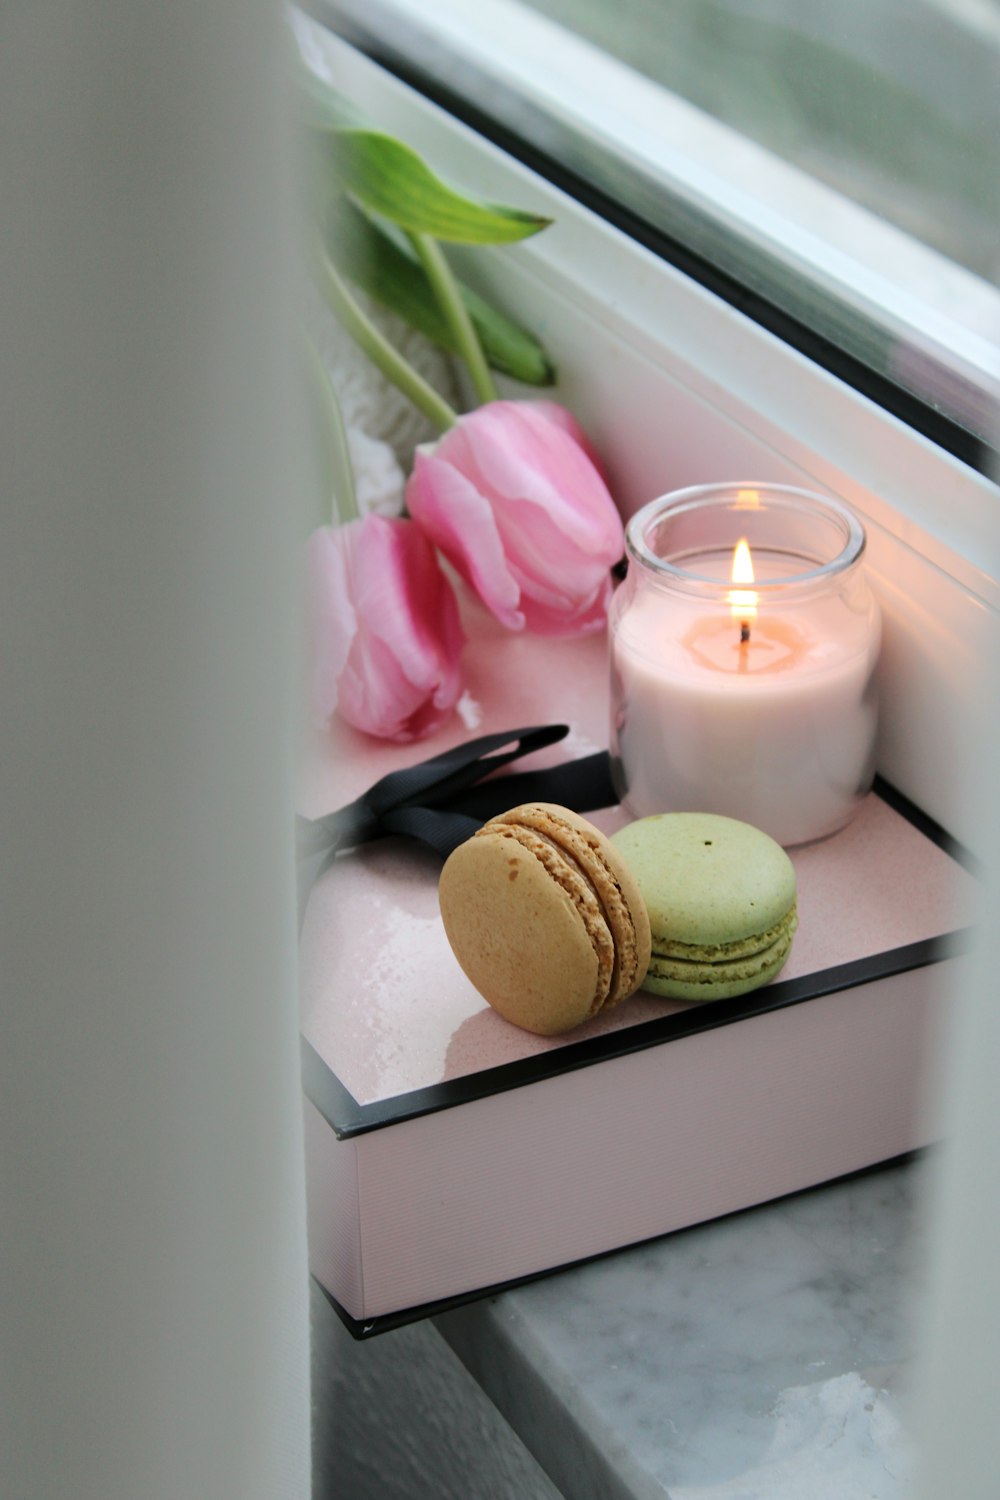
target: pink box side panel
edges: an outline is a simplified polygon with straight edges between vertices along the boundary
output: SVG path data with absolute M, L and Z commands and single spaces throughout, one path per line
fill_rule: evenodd
M 357 1170 L 357 1142 L 352 1140 L 340 1141 L 316 1109 L 306 1101 L 304 1108 L 308 1237 L 310 1269 L 320 1283 L 333 1294 L 351 1316 L 361 1318 L 364 1311 L 364 1273 L 359 1216 Z
M 618 1059 L 463 1107 L 459 1130 L 447 1111 L 359 1137 L 366 1316 L 373 1316 L 548 1269 L 759 1203 L 914 1149 L 934 1138 L 923 1089 L 927 1055 L 938 1033 L 944 1001 L 957 991 L 962 961 L 952 960 Z

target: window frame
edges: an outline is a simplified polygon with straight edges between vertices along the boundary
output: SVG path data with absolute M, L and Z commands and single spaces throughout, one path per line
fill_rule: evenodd
M 556 389 L 540 393 L 501 380 L 501 394 L 523 400 L 542 393 L 566 404 L 586 428 L 605 462 L 612 491 L 626 516 L 663 491 L 714 480 L 793 483 L 839 497 L 861 517 L 868 533 L 867 568 L 884 613 L 883 713 L 878 764 L 884 777 L 972 849 L 981 831 L 963 795 L 984 702 L 983 665 L 1000 656 L 1000 492 L 996 485 L 542 178 L 341 39 L 318 30 L 319 68 L 369 119 L 416 146 L 448 181 L 487 200 L 512 203 L 554 219 L 546 231 L 516 245 L 449 251 L 465 281 L 543 337 L 561 373 Z
M 430 17 L 418 0 L 309 0 L 306 10 L 372 59 L 642 245 L 963 462 L 985 474 L 996 472 L 996 430 L 1000 401 L 1000 356 L 990 330 L 1000 336 L 1000 292 L 776 157 L 513 0 L 478 0 L 473 23 L 462 0 L 438 0 Z M 925 301 L 922 293 L 939 284 L 963 306 L 961 321 Z M 891 369 L 896 349 L 926 389 L 920 396 Z M 793 217 L 786 206 L 790 195 L 802 209 Z

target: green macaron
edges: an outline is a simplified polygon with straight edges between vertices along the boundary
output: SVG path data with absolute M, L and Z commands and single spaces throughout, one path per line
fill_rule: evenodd
M 735 997 L 765 984 L 777 975 L 788 957 L 797 923 L 795 870 L 785 851 L 769 836 L 749 824 L 720 815 L 683 812 L 651 816 L 632 822 L 611 838 L 634 875 L 646 905 L 651 927 L 652 955 L 643 989 L 685 1001 L 706 1001 Z

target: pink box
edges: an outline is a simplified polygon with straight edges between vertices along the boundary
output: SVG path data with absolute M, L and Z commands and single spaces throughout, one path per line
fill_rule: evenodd
M 962 980 L 961 936 L 972 908 L 974 881 L 951 855 L 881 787 L 842 834 L 791 852 L 798 878 L 800 925 L 789 961 L 776 982 L 740 999 L 691 1007 L 643 993 L 564 1038 L 541 1038 L 512 1027 L 488 1008 L 460 971 L 445 938 L 437 907 L 438 858 L 415 843 L 383 838 L 339 858 L 312 891 L 302 935 L 301 991 L 312 1271 L 355 1334 L 371 1333 L 518 1280 L 834 1178 L 923 1146 L 936 1134 L 926 1081 L 947 1006 Z M 463 723 L 419 746 L 391 747 L 344 732 L 338 745 L 312 747 L 303 812 L 316 817 L 350 801 L 389 770 L 424 758 L 473 735 L 556 720 L 573 726 L 568 741 L 516 764 L 518 770 L 590 753 L 607 743 L 605 641 L 550 642 L 506 636 L 474 616 Z M 626 820 L 620 807 L 589 814 L 607 832 Z

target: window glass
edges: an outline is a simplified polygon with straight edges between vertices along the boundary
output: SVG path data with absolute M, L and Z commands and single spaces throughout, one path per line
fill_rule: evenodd
M 526 0 L 530 7 L 573 29 L 649 77 L 988 280 L 996 272 L 1000 197 L 997 144 L 1000 139 L 1000 79 L 997 68 L 1000 9 L 986 0 L 793 0 L 614 0 Z

